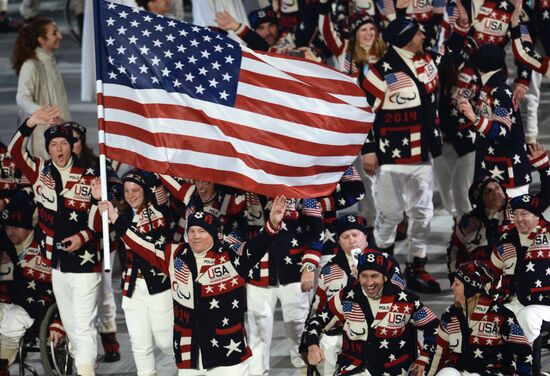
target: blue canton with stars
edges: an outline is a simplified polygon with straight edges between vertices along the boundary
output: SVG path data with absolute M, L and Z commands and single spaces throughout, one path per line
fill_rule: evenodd
M 98 78 L 105 83 L 119 84 L 137 89 L 162 89 L 168 92 L 184 93 L 193 98 L 231 106 L 235 101 L 241 61 L 241 49 L 238 43 L 209 29 L 149 13 L 139 9 L 116 4 L 99 1 L 99 30 L 97 35 L 101 69 L 98 69 Z

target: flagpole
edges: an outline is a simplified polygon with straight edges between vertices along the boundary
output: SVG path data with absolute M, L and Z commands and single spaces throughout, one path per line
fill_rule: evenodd
M 99 37 L 101 25 L 99 21 L 99 1 L 93 0 L 86 1 L 93 1 L 94 13 L 94 20 L 95 52 L 96 74 L 97 107 L 98 127 L 99 149 L 100 182 L 101 190 L 101 200 L 108 200 L 106 162 L 106 149 L 104 123 L 103 88 L 103 84 L 101 78 L 101 49 L 99 41 L 102 39 Z M 108 273 L 111 269 L 110 256 L 110 240 L 108 212 L 106 210 L 102 215 L 103 260 L 104 271 Z

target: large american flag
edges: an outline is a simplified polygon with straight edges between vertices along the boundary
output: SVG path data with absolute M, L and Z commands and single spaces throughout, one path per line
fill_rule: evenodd
M 152 14 L 145 11 L 99 0 L 95 11 L 100 149 L 109 157 L 151 171 L 224 184 L 271 196 L 282 194 L 292 197 L 315 197 L 331 193 L 344 171 L 354 160 L 371 126 L 373 117 L 362 90 L 351 77 L 318 63 L 277 55 L 255 52 L 212 30 Z

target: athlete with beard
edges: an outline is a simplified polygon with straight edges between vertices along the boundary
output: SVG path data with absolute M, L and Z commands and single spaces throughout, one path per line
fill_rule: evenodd
M 304 335 L 308 350 L 308 363 L 315 366 L 325 359 L 325 354 L 319 346 L 320 339 L 324 332 L 329 331 L 337 325 L 343 325 L 343 341 L 336 375 L 355 374 L 367 376 L 387 374 L 393 376 L 406 374 L 421 376 L 435 348 L 435 332 L 439 321 L 432 311 L 422 304 L 414 293 L 401 289 L 390 281 L 388 270 L 388 258 L 378 252 L 366 252 L 359 256 L 357 268 L 358 282 L 342 290 L 331 299 L 326 307 L 309 321 Z M 417 350 L 416 330 L 422 330 L 424 339 L 422 347 Z

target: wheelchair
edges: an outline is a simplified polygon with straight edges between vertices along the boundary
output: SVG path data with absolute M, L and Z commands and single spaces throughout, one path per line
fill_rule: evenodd
M 546 376 L 550 375 L 549 373 L 542 370 L 541 363 L 541 354 L 542 348 L 550 348 L 550 322 L 543 321 L 541 331 L 541 335 L 534 341 L 533 346 L 533 376 Z
M 74 361 L 70 354 L 70 345 L 66 336 L 56 345 L 49 340 L 49 326 L 59 315 L 57 304 L 55 303 L 48 308 L 42 321 L 34 324 L 26 333 L 20 342 L 18 353 L 19 371 L 19 376 L 25 376 L 30 375 L 37 376 L 40 374 L 31 365 L 27 363 L 27 353 L 40 353 L 40 358 L 43 369 L 43 375 L 50 376 L 69 376 L 76 375 L 76 367 L 74 367 Z

